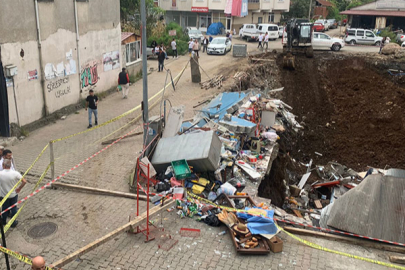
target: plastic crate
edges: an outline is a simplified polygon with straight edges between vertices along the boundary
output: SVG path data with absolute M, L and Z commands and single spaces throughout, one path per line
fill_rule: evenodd
M 173 161 L 171 162 L 174 173 L 175 176 L 177 180 L 181 180 L 187 178 L 191 176 L 191 171 L 188 165 L 186 160 L 180 160 L 176 161 Z
M 247 55 L 247 45 L 245 44 L 237 44 L 233 45 L 233 56 L 236 57 L 246 57 Z

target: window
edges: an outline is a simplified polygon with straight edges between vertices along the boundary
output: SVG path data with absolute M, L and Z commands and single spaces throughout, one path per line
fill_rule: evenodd
M 314 38 L 317 38 L 315 39 L 319 38 L 319 34 L 314 34 Z
M 260 27 L 257 29 L 262 30 L 262 26 L 258 26 Z
M 355 30 L 348 30 L 348 35 L 353 36 L 355 36 Z
M 259 0 L 248 0 L 248 3 L 258 3 L 261 1 Z
M 141 58 L 141 51 L 140 47 L 141 47 L 140 41 L 134 41 L 136 42 L 129 43 L 125 45 L 126 47 L 126 62 L 129 63 L 135 62 Z
M 278 27 L 276 26 L 269 26 L 268 29 L 268 31 L 278 31 Z
M 262 23 L 263 18 L 262 17 L 258 17 L 258 22 L 259 24 Z
M 358 30 L 356 34 L 356 36 L 362 36 L 360 37 L 364 36 L 364 31 L 362 30 Z
M 323 34 L 321 34 L 320 37 L 322 39 L 328 39 L 328 36 Z
M 375 36 L 372 32 L 368 31 L 366 33 L 366 37 L 369 37 L 374 38 Z
M 308 26 L 304 25 L 302 26 L 301 27 L 301 36 L 304 38 L 309 38 L 310 36 L 311 30 L 311 26 L 307 25 Z
M 269 13 L 268 22 L 274 22 L 274 13 Z

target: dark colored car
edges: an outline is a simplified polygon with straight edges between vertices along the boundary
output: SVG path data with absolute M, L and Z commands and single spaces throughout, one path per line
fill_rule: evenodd
M 314 33 L 315 32 L 325 32 L 325 29 L 323 24 L 319 23 L 315 23 L 313 26 Z
M 338 26 L 338 24 L 336 20 L 334 19 L 330 19 L 326 20 L 328 21 L 330 25 L 329 28 L 332 29 L 336 29 Z

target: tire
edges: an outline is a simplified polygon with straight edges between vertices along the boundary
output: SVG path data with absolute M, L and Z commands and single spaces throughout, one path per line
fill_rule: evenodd
M 314 57 L 314 53 L 312 45 L 311 47 L 306 48 L 305 53 L 306 57 L 308 58 L 312 58 Z
M 351 44 L 349 45 L 355 45 L 356 43 L 356 41 L 355 40 L 351 40 L 349 43 Z
M 331 49 L 333 50 L 331 51 L 339 51 L 341 48 L 342 47 L 338 44 L 333 44 Z
M 380 40 L 379 42 L 378 40 L 375 44 L 375 46 L 380 46 L 381 44 Z

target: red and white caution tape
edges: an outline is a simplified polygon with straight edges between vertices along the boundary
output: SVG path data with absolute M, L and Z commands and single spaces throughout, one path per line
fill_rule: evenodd
M 85 163 L 93 158 L 106 150 L 118 142 L 132 133 L 137 130 L 140 126 L 137 127 L 126 134 L 122 136 L 115 141 L 108 145 L 104 148 L 94 154 L 81 162 L 62 174 L 57 177 L 40 188 L 36 190 L 13 205 L 1 212 L 1 216 L 2 215 L 13 208 L 27 200 L 48 187 L 49 187 L 55 182 L 65 176 Z

